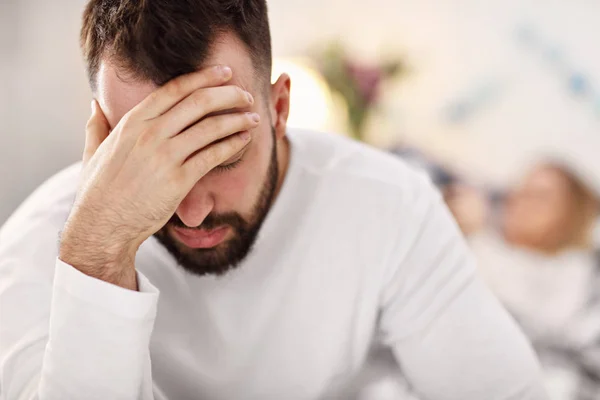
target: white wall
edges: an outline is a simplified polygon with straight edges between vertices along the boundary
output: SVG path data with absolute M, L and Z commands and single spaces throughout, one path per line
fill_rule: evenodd
M 341 35 L 349 45 L 365 58 L 375 58 L 394 49 L 409 58 L 412 71 L 407 80 L 395 87 L 388 97 L 395 104 L 387 117 L 396 121 L 395 130 L 406 140 L 418 144 L 475 179 L 489 180 L 502 184 L 512 179 L 532 157 L 542 150 L 560 148 L 573 155 L 600 143 L 600 113 L 593 114 L 592 105 L 572 97 L 569 93 L 565 71 L 556 71 L 534 51 L 528 51 L 516 38 L 517 28 L 524 23 L 530 26 L 548 43 L 560 49 L 566 61 L 595 79 L 600 103 L 600 51 L 595 38 L 600 37 L 600 3 L 595 1 L 475 0 L 371 0 L 367 2 L 300 0 L 272 1 L 275 48 L 279 53 L 294 52 L 304 47 L 306 40 L 318 40 L 320 36 Z M 440 112 L 448 101 L 491 79 L 496 80 L 500 87 L 497 99 L 464 123 L 456 125 L 445 123 Z M 585 160 L 600 171 L 599 159 Z
M 89 108 L 90 98 L 78 49 L 79 16 L 82 5 L 81 1 L 57 0 L 53 2 L 20 0 L 13 2 L 3 2 L 1 18 L 2 35 L 6 40 L 3 44 L 0 64 L 3 90 L 0 99 L 2 121 L 0 127 L 0 222 L 38 185 L 54 172 L 78 159 L 83 142 L 84 128 Z
M 401 132 L 404 139 L 416 143 L 474 177 L 499 182 L 508 180 L 540 146 L 591 146 L 581 138 L 599 138 L 600 120 L 578 102 L 571 99 L 564 88 L 566 84 L 533 55 L 522 49 L 512 37 L 519 21 L 528 21 L 555 43 L 561 45 L 572 62 L 594 75 L 600 86 L 600 52 L 593 38 L 600 37 L 600 26 L 596 21 L 600 13 L 600 3 L 590 0 L 534 1 L 530 0 L 380 0 L 361 2 L 347 0 L 270 0 L 275 55 L 296 55 L 327 39 L 341 36 L 360 58 L 373 59 L 384 53 L 400 52 L 408 57 L 412 71 L 409 77 L 387 94 L 394 104 L 388 111 L 395 128 L 390 133 Z M 83 129 L 88 112 L 90 99 L 77 44 L 79 17 L 84 2 L 80 0 L 20 0 L 16 2 L 0 2 L 0 52 L 0 223 L 28 193 L 53 172 L 78 159 L 83 141 Z M 503 89 L 495 102 L 463 124 L 453 125 L 444 122 L 440 111 L 448 100 L 489 78 L 498 79 Z

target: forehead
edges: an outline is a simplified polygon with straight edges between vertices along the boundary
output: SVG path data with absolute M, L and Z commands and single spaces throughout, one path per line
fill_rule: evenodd
M 530 187 L 548 189 L 552 189 L 563 188 L 564 186 L 568 186 L 569 181 L 566 175 L 559 169 L 549 166 L 540 166 L 530 173 L 525 183 Z
M 154 82 L 135 79 L 126 71 L 118 68 L 108 60 L 102 60 L 97 76 L 97 90 L 96 97 L 109 122 L 110 126 L 114 127 L 123 116 L 157 88 Z M 233 74 L 230 84 L 238 85 L 254 94 L 255 90 L 255 74 L 251 59 L 243 43 L 232 34 L 222 34 L 214 40 L 210 54 L 199 68 L 200 69 L 216 65 L 226 65 L 232 68 Z

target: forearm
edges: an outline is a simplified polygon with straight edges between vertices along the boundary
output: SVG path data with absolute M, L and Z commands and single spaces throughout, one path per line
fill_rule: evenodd
M 95 232 L 86 232 L 77 228 L 72 222 L 67 224 L 61 235 L 59 250 L 59 259 L 65 263 L 72 266 L 81 272 L 91 277 L 131 290 L 138 290 L 138 286 L 134 264 L 137 248 L 129 244 L 127 239 L 114 234 Z
M 105 262 L 100 259 L 95 259 L 92 257 L 78 256 L 74 253 L 66 252 L 61 252 L 59 259 L 65 263 L 72 266 L 81 272 L 89 276 L 126 289 L 136 291 L 138 290 L 138 284 L 133 260 L 127 259 L 116 262 Z
M 536 357 L 529 344 L 514 322 L 478 279 L 475 279 L 451 301 L 439 317 L 429 326 L 407 338 L 394 344 L 394 348 L 410 381 L 419 393 L 432 400 L 477 400 L 481 399 L 508 400 L 547 400 Z

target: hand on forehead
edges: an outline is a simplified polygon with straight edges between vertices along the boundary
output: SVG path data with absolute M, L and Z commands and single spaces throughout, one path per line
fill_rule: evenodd
M 114 63 L 102 62 L 97 77 L 97 98 L 106 116 L 111 127 L 115 126 L 125 114 L 158 88 L 153 82 L 133 78 L 131 74 L 117 68 Z M 217 39 L 209 56 L 199 70 L 217 65 L 225 65 L 230 67 L 233 72 L 233 77 L 225 84 L 230 85 L 236 85 L 249 92 L 256 97 L 256 86 L 254 82 L 256 75 L 250 58 L 243 44 L 234 37 L 224 35 Z

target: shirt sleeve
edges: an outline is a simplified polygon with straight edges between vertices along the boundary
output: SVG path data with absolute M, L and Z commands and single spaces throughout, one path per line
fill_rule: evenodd
M 29 331 L 15 332 L 21 326 L 13 315 L 13 325 L 4 327 L 12 337 L 22 336 L 12 344 L 12 348 L 4 349 L 0 355 L 3 359 L 2 386 L 6 400 L 38 398 L 42 400 L 49 399 L 152 399 L 152 382 L 150 370 L 149 342 L 153 328 L 159 292 L 142 274 L 138 272 L 139 291 L 131 291 L 86 275 L 56 258 L 55 271 L 46 332 L 39 325 Z M 12 309 L 18 307 L 9 297 L 4 299 Z M 36 302 L 27 302 L 27 306 L 34 307 Z M 23 286 L 24 282 L 16 282 L 16 287 Z M 27 313 L 28 309 L 22 309 L 18 312 Z M 13 294 L 19 291 L 6 291 Z
M 138 399 L 144 390 L 143 385 L 151 385 L 151 378 L 145 375 L 149 361 L 149 343 L 156 313 L 158 292 L 144 276 L 138 272 L 139 291 L 128 290 L 84 274 L 67 264 L 57 259 L 49 329 L 48 342 L 46 346 L 39 390 L 41 399 L 58 399 L 81 398 L 82 394 L 93 393 L 96 399 Z
M 548 398 L 543 388 L 537 359 L 530 345 L 513 320 L 476 275 L 472 257 L 462 236 L 440 196 L 430 185 L 424 185 L 415 197 L 403 225 L 419 227 L 408 245 L 404 245 L 391 258 L 398 260 L 387 277 L 382 296 L 380 327 L 385 343 L 391 346 L 403 372 L 416 393 L 429 400 L 540 400 Z

